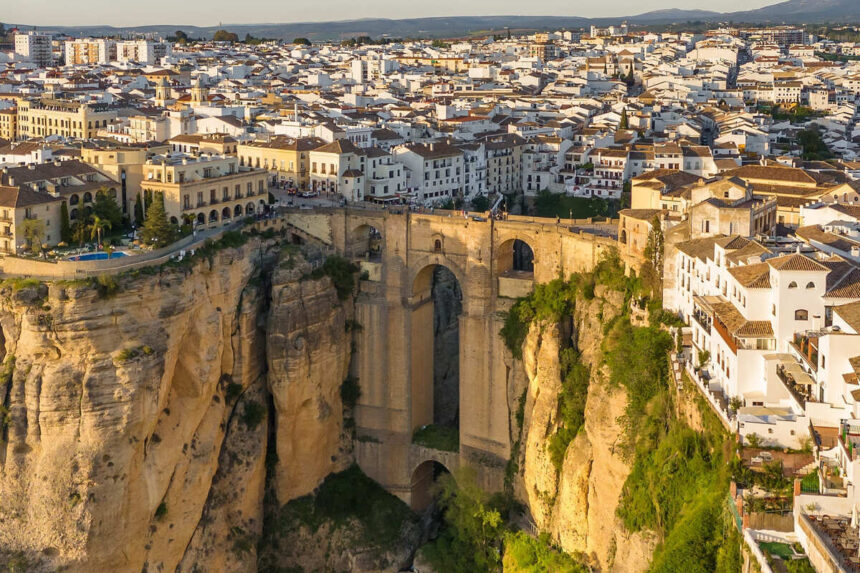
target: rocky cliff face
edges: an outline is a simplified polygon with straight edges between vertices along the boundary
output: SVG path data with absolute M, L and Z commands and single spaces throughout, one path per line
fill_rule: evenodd
M 631 471 L 630 460 L 624 459 L 618 446 L 623 433 L 618 418 L 624 414 L 627 398 L 623 388 L 611 387 L 601 366 L 601 346 L 604 324 L 620 314 L 624 300 L 622 294 L 598 286 L 593 300 L 578 299 L 571 325 L 533 325 L 526 340 L 523 355 L 524 376 L 512 376 L 510 397 L 525 395 L 518 461 L 523 477 L 517 484 L 517 496 L 526 501 L 536 525 L 540 530 L 549 532 L 565 551 L 583 555 L 599 571 L 639 572 L 648 568 L 655 542 L 642 534 L 627 535 L 615 514 L 624 482 Z M 560 472 L 551 461 L 547 446 L 558 425 L 559 394 L 562 388 L 559 352 L 562 345 L 570 343 L 580 351 L 583 362 L 591 368 L 591 378 L 585 410 L 585 425 L 568 447 Z M 516 372 L 518 366 L 512 364 L 511 371 Z
M 0 557 L 28 563 L 33 570 L 106 571 L 208 570 L 227 571 L 255 570 L 255 545 L 260 533 L 268 448 L 280 503 L 312 491 L 327 474 L 349 463 L 349 449 L 344 445 L 339 387 L 347 372 L 350 346 L 344 326 L 350 310 L 339 303 L 328 278 L 301 280 L 308 267 L 279 265 L 280 251 L 272 242 L 250 241 L 242 247 L 222 250 L 193 264 L 161 270 L 158 274 L 121 278 L 117 288 L 70 283 L 4 286 L 0 292 L 3 374 L 0 378 Z

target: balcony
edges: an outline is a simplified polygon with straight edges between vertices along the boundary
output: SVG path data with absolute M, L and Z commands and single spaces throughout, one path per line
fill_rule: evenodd
M 802 369 L 798 363 L 784 361 L 777 364 L 776 371 L 777 376 L 792 396 L 799 404 L 803 408 L 806 402 L 815 402 L 814 391 L 814 380 L 807 374 Z
M 789 346 L 808 367 L 813 372 L 817 372 L 818 356 L 818 336 L 797 333 Z
M 693 317 L 696 322 L 706 331 L 704 332 L 710 333 L 711 327 L 711 317 L 705 312 L 697 308 L 693 312 Z

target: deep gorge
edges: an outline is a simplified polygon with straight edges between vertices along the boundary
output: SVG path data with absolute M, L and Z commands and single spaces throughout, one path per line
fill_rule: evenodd
M 354 376 L 354 333 L 367 326 L 356 322 L 353 303 L 358 275 L 343 258 L 325 256 L 311 245 L 295 246 L 270 233 L 265 236 L 231 235 L 188 261 L 117 277 L 112 283 L 5 281 L 0 292 L 0 321 L 5 349 L 1 394 L 4 420 L 0 456 L 0 561 L 13 570 L 124 571 L 395 571 L 410 564 L 417 548 L 430 537 L 444 541 L 459 526 L 451 520 L 433 528 L 354 466 L 356 436 L 353 412 L 362 381 Z M 489 539 L 460 540 L 467 555 L 472 541 L 498 548 L 498 559 L 480 563 L 454 562 L 450 570 L 572 570 L 585 565 L 607 571 L 673 571 L 680 538 L 701 518 L 723 524 L 717 501 L 726 482 L 718 470 L 723 438 L 691 396 L 681 396 L 666 383 L 667 342 L 658 327 L 631 326 L 628 306 L 642 286 L 625 277 L 616 260 L 586 275 L 542 285 L 513 311 L 515 336 L 507 332 L 508 408 L 513 449 L 502 497 L 479 497 L 484 510 L 506 517 Z M 456 281 L 437 266 L 433 280 L 435 377 L 434 424 L 457 424 L 457 355 L 452 349 L 462 294 Z M 661 478 L 648 469 L 691 449 L 701 453 L 700 480 Z M 709 538 L 702 570 L 730 571 L 731 543 Z M 683 503 L 673 505 L 641 494 L 655 485 L 671 489 Z M 427 571 L 433 564 L 433 544 L 418 554 Z M 542 536 L 535 540 L 515 530 L 529 522 Z M 436 511 L 457 506 L 453 496 Z M 630 434 L 631 413 L 639 430 Z

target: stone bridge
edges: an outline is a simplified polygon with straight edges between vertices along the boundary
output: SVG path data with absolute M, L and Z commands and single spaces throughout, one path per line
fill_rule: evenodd
M 303 236 L 314 237 L 361 264 L 364 277 L 356 303 L 356 320 L 362 327 L 357 334 L 353 368 L 362 389 L 356 412 L 356 460 L 366 473 L 415 508 L 427 503 L 426 484 L 432 480 L 431 460 L 452 471 L 458 466 L 471 465 L 477 470 L 480 484 L 490 491 L 502 488 L 505 465 L 510 453 L 515 422 L 510 407 L 518 398 L 508 393 L 512 360 L 499 333 L 504 321 L 504 314 L 517 298 L 531 291 L 533 284 L 591 269 L 603 254 L 617 246 L 614 239 L 606 233 L 588 233 L 571 221 L 511 216 L 501 221 L 455 213 L 425 214 L 349 209 L 290 210 L 285 216 L 288 225 Z M 434 421 L 434 314 L 431 293 L 433 268 L 445 266 L 457 278 L 462 294 L 462 312 L 459 317 L 459 453 L 444 452 L 412 444 L 413 431 Z M 533 254 L 533 266 L 517 258 L 525 243 Z

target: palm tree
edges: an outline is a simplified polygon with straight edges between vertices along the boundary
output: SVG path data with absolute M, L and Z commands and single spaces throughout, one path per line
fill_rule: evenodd
M 90 234 L 91 238 L 97 238 L 97 249 L 101 242 L 101 237 L 103 230 L 107 229 L 111 229 L 111 225 L 110 221 L 103 219 L 97 215 L 92 215 L 92 221 L 90 227 L 91 232 Z

